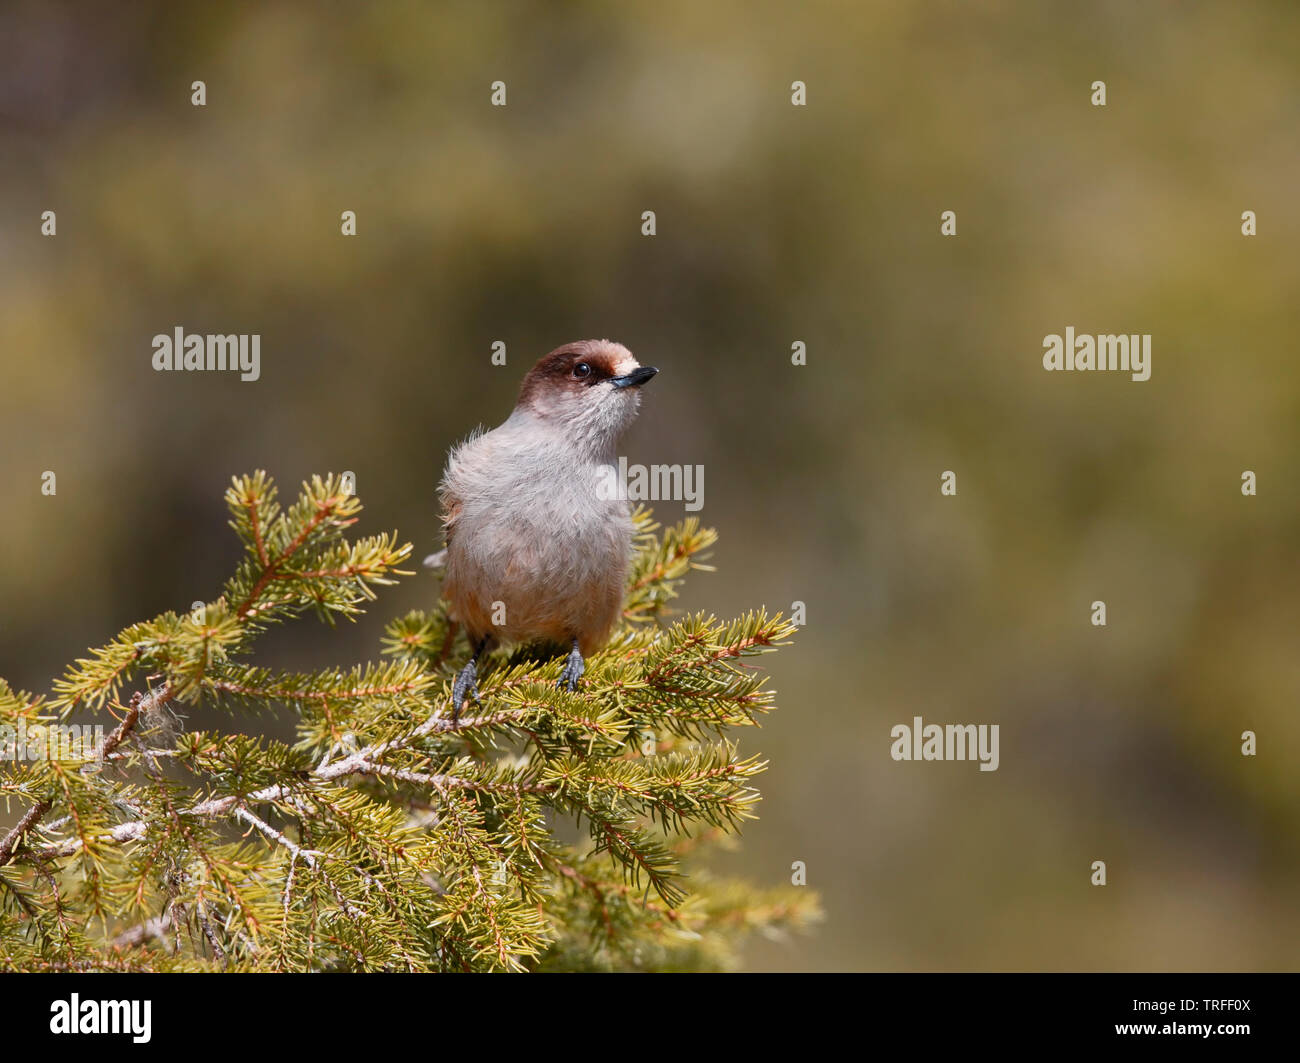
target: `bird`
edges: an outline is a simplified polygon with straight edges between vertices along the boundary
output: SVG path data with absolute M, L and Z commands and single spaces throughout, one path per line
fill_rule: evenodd
M 634 529 L 629 504 L 609 488 L 619 440 L 638 415 L 641 387 L 658 373 L 657 367 L 642 366 L 625 346 L 606 338 L 566 343 L 540 358 L 524 377 L 514 409 L 503 423 L 489 431 L 477 430 L 450 451 L 439 489 L 446 549 L 442 591 L 450 619 L 464 627 L 473 653 L 452 684 L 452 719 L 456 721 L 467 696 L 478 702 L 477 665 L 484 653 L 500 645 L 546 644 L 567 655 L 557 686 L 573 693 L 585 671 L 585 658 L 606 643 L 621 613 Z

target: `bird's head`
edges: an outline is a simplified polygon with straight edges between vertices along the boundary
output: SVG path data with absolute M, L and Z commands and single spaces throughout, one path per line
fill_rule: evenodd
M 640 402 L 640 388 L 658 372 L 657 368 L 641 366 L 625 346 L 608 340 L 584 340 L 561 346 L 540 359 L 524 378 L 516 408 L 571 437 L 574 443 L 603 449 L 613 445 L 635 418 Z

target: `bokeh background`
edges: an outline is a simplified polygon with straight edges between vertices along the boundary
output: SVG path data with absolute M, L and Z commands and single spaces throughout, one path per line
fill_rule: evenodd
M 312 472 L 354 471 L 369 533 L 396 528 L 424 554 L 439 545 L 435 490 L 446 448 L 477 424 L 501 421 L 530 362 L 568 339 L 609 335 L 661 369 L 623 451 L 634 461 L 702 463 L 718 572 L 694 576 L 682 604 L 723 613 L 806 602 L 807 624 L 794 646 L 769 659 L 781 708 L 742 745 L 771 759 L 760 818 L 725 866 L 762 882 L 788 881 L 792 860 L 805 861 L 828 918 L 810 937 L 751 944 L 751 969 L 1296 969 L 1299 937 L 1300 389 L 1295 328 L 1300 237 L 1300 7 L 1282 3 L 692 3 L 69 4 L 44 0 L 0 6 L 0 675 L 40 691 L 69 661 L 131 622 L 214 595 L 238 556 L 220 497 L 231 475 L 266 467 L 289 495 Z M 332 631 L 306 619 L 267 642 L 261 663 L 287 668 L 374 658 L 385 619 L 431 600 L 437 583 L 424 573 L 385 593 L 364 621 Z M 262 380 L 152 371 L 150 338 L 179 324 L 192 332 L 261 333 Z M 1041 339 L 1065 329 L 1153 334 L 1153 377 L 1044 373 Z M 1001 725 L 1001 769 L 891 761 L 889 730 L 912 720 Z M 507 82 L 508 107 L 489 107 L 489 83 Z M 942 210 L 957 211 L 958 237 L 939 236 Z M 940 497 L 939 475 L 958 472 L 958 497 Z M 57 211 L 58 237 L 40 236 L 41 211 Z M 1092 600 L 1107 601 L 1108 627 L 1089 624 Z M 1240 755 L 1244 729 L 1259 733 L 1259 756 Z M 341 211 L 357 212 L 357 237 L 340 236 Z M 1259 497 L 1241 496 L 1244 469 L 1258 473 Z M 658 235 L 640 235 L 641 211 L 657 211 Z M 492 341 L 508 344 L 508 367 L 490 365 Z M 790 106 L 793 80 L 807 82 L 808 106 Z M 190 106 L 193 80 L 207 82 L 207 107 Z M 1109 885 L 1089 885 L 1096 859 L 1107 861 Z M 1239 232 L 1246 209 L 1258 212 L 1259 236 Z M 57 496 L 40 494 L 42 471 L 57 472 Z M 1108 106 L 1089 104 L 1096 79 L 1107 82 Z M 794 340 L 807 343 L 808 365 L 789 364 Z

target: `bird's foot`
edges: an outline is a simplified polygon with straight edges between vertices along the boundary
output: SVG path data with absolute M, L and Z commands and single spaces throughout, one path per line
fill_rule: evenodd
M 575 692 L 579 680 L 585 672 L 585 663 L 576 642 L 567 658 L 565 666 L 560 676 L 557 686 L 570 692 Z
M 452 722 L 457 722 L 463 702 L 468 697 L 478 704 L 479 700 L 476 682 L 477 677 L 475 660 L 471 659 L 458 673 L 454 683 L 452 697 Z

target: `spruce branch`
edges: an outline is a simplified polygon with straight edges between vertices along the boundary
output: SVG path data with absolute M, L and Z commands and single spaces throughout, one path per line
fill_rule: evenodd
M 395 534 L 348 538 L 362 508 L 337 477 L 314 477 L 285 509 L 269 476 L 260 472 L 233 480 L 225 499 L 243 554 L 221 593 L 202 607 L 133 625 L 69 667 L 48 703 L 0 684 L 0 725 L 49 731 L 87 713 L 112 715 L 112 727 L 96 748 L 73 758 L 15 762 L 0 775 L 0 796 L 26 809 L 0 841 L 0 963 L 30 969 L 425 970 L 714 969 L 731 965 L 742 934 L 803 927 L 816 918 L 816 898 L 802 890 L 763 890 L 710 878 L 697 856 L 733 837 L 756 813 L 762 758 L 741 755 L 732 731 L 753 726 L 775 705 L 753 658 L 789 642 L 795 626 L 760 609 L 728 622 L 706 614 L 671 615 L 681 581 L 704 564 L 717 535 L 690 519 L 664 531 L 640 510 L 622 628 L 593 656 L 578 692 L 556 689 L 560 660 L 524 651 L 498 651 L 481 663 L 478 710 L 451 718 L 451 681 L 471 651 L 440 603 L 389 622 L 380 661 L 310 672 L 281 671 L 249 660 L 266 628 L 311 611 L 327 622 L 357 616 L 411 555 Z M 183 727 L 173 711 L 178 705 L 218 708 L 236 718 L 271 710 L 293 718 L 297 733 L 291 741 Z M 561 840 L 565 820 L 585 828 L 585 841 Z
M 0 843 L 0 866 L 6 864 L 12 858 L 25 834 L 35 826 L 39 821 L 50 809 L 53 803 L 49 798 L 39 801 L 28 810 L 13 829 L 8 832 Z

